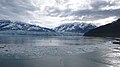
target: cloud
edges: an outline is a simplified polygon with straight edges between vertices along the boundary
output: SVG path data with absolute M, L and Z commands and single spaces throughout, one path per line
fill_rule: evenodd
M 96 20 L 103 19 L 109 17 L 115 16 L 120 17 L 120 9 L 116 9 L 114 10 L 96 10 L 98 11 L 94 10 L 80 10 L 71 12 L 71 14 L 70 15 L 79 17 L 83 16 L 85 17 L 81 20 L 87 20 L 85 21 L 90 20 L 88 21 L 92 20 Z
M 0 0 L 0 19 L 4 19 L 17 20 L 27 20 L 31 18 L 33 18 L 31 14 L 31 12 L 35 11 L 37 8 L 33 6 L 30 0 Z
M 107 10 L 114 9 L 118 8 L 116 9 L 120 8 L 120 0 L 92 0 L 91 3 L 91 5 L 93 9 L 100 9 L 98 10 L 102 9 Z
M 112 4 L 109 4 L 111 3 L 104 0 L 93 0 L 91 3 L 92 8 L 95 9 L 99 9 L 105 7 Z
M 120 0 L 0 0 L 0 19 L 6 19 L 22 21 L 26 22 L 30 20 L 31 22 L 32 20 L 35 21 L 36 19 L 37 24 L 43 26 L 41 25 L 48 27 L 54 27 L 58 24 L 65 23 L 63 22 L 68 22 L 79 21 L 79 22 L 83 21 L 87 22 L 88 21 L 93 21 L 102 20 L 104 19 L 108 20 L 109 18 L 109 17 L 116 18 L 114 17 L 119 18 L 120 16 Z
M 79 20 L 84 21 L 90 21 L 91 20 L 92 21 L 106 18 L 114 16 L 119 17 L 120 17 L 120 9 L 118 8 L 115 9 L 114 7 L 120 7 L 119 2 L 120 4 L 120 1 L 118 0 L 92 0 L 86 4 L 87 6 L 87 7 L 82 6 L 78 7 L 79 8 L 73 9 L 69 8 L 68 2 L 70 4 L 68 1 L 67 6 L 68 6 L 67 9 L 63 10 L 60 9 L 55 6 L 47 7 L 46 12 L 47 10 L 47 14 L 45 15 L 50 16 L 54 17 L 52 16 L 56 17 L 54 16 L 58 17 L 62 17 L 60 18 L 65 17 L 73 16 L 75 18 L 71 19 L 65 19 L 68 20 L 77 20 L 81 21 Z M 110 8 L 112 9 L 105 9 L 105 7 Z M 71 6 L 74 6 L 74 2 L 73 5 L 71 2 Z M 82 2 L 82 0 L 81 0 L 77 3 Z M 84 8 L 83 7 L 85 8 L 83 9 L 80 8 Z M 82 16 L 82 20 L 81 18 Z

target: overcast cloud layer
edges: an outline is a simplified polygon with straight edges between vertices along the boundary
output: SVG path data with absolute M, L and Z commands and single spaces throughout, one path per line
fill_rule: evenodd
M 109 23 L 116 19 L 120 17 L 120 0 L 0 0 L 0 19 L 7 19 L 17 21 L 29 22 L 28 23 L 31 21 L 31 23 L 40 25 L 41 26 L 46 27 L 50 27 L 50 28 L 54 27 L 63 23 L 80 22 L 89 22 L 103 24 Z

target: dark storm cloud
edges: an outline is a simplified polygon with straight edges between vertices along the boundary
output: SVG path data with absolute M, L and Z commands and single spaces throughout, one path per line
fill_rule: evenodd
M 46 11 L 50 12 L 47 14 L 50 16 L 56 16 L 63 17 L 74 16 L 74 19 L 78 19 L 79 17 L 83 16 L 85 17 L 81 20 L 96 20 L 103 19 L 108 17 L 115 16 L 120 17 L 120 9 L 106 10 L 81 10 L 73 11 L 69 9 L 70 10 L 66 10 L 62 11 L 56 8 L 50 8 L 50 9 Z M 51 9 L 51 13 L 50 11 Z
M 95 0 L 93 0 L 91 4 L 92 8 L 95 9 L 99 9 L 103 7 L 105 7 L 111 5 L 110 2 L 105 1 L 101 0 L 93 1 Z
M 69 9 L 61 10 L 57 7 L 46 7 L 45 11 L 48 13 L 45 15 L 50 16 L 56 17 L 57 16 L 63 17 L 68 16 L 69 16 L 72 11 L 72 10 L 68 8 Z
M 119 0 L 108 0 L 110 1 L 102 0 L 92 0 L 91 4 L 90 4 L 93 9 L 100 9 L 106 7 L 116 6 L 116 7 L 120 6 L 119 2 L 120 2 Z
M 110 9 L 106 9 L 102 10 L 102 8 L 107 7 L 109 8 L 110 7 L 114 6 L 119 7 L 120 5 L 118 5 L 118 2 L 120 2 L 119 0 L 114 0 L 112 3 L 112 1 L 98 0 L 92 0 L 92 1 L 89 6 L 93 7 L 91 8 L 93 9 L 87 9 L 81 10 L 81 8 L 79 8 L 76 10 L 71 9 L 69 8 L 64 10 L 60 10 L 60 9 L 54 6 L 52 7 L 47 7 L 46 11 L 47 11 L 48 14 L 46 15 L 51 16 L 57 17 L 55 16 L 64 17 L 74 16 L 74 19 L 71 20 L 88 20 L 86 21 L 91 20 L 97 20 L 106 18 L 114 16 L 119 17 L 120 17 L 120 9 L 113 9 L 115 8 Z M 81 17 L 83 17 L 83 19 L 78 19 Z
M 0 19 L 7 19 L 18 20 L 19 19 L 20 20 L 26 18 L 27 20 L 30 16 L 31 15 L 30 12 L 35 10 L 36 9 L 32 4 L 30 0 L 0 0 Z
M 69 1 L 67 0 L 56 0 L 54 1 L 58 4 L 67 3 Z
M 115 16 L 120 17 L 120 9 L 115 9 L 113 10 L 98 10 L 100 11 L 92 10 L 80 10 L 72 12 L 71 13 L 70 15 L 73 16 L 82 17 L 80 16 L 84 16 L 86 17 L 82 19 L 85 20 L 96 20 L 103 19 L 108 17 Z
M 45 10 L 46 11 L 48 16 L 57 16 L 61 14 L 61 13 L 65 11 L 62 11 L 55 7 L 46 7 Z
M 116 7 L 120 7 L 120 0 L 107 0 L 109 1 L 103 0 L 91 0 L 91 3 L 88 3 L 89 7 L 91 7 L 91 9 L 89 9 L 83 5 L 83 7 L 78 7 L 78 4 L 80 3 L 75 4 L 71 2 L 68 2 L 72 0 L 56 0 L 54 1 L 56 2 L 54 3 L 58 5 L 51 5 L 53 6 L 47 5 L 50 4 L 46 2 L 50 2 L 53 3 L 50 1 L 53 1 L 54 2 L 53 0 L 46 0 L 45 1 L 44 5 L 43 3 L 42 5 L 42 0 L 38 0 L 38 1 L 37 0 L 36 1 L 36 2 L 40 2 L 41 2 L 41 3 L 36 6 L 35 7 L 31 1 L 34 1 L 36 0 L 33 0 L 0 0 L 0 19 L 4 19 L 17 20 L 28 20 L 33 19 L 33 20 L 35 19 L 33 15 L 35 14 L 35 17 L 38 18 L 39 18 L 39 13 L 42 14 L 43 12 L 43 15 L 51 17 L 58 17 L 62 18 L 64 17 L 68 17 L 72 16 L 73 18 L 71 19 L 70 17 L 71 20 L 97 20 L 102 19 L 113 16 L 120 17 L 120 9 L 118 8 L 115 9 L 113 8 L 114 6 Z M 106 9 L 103 10 L 101 9 L 105 7 L 109 7 L 107 8 L 111 7 L 114 9 Z M 82 0 L 80 0 L 77 2 L 82 2 Z M 70 19 L 69 18 L 67 19 L 66 20 Z M 70 7 L 72 6 L 73 8 Z M 81 8 L 86 8 L 84 9 Z M 36 11 L 35 13 L 33 12 Z M 38 6 L 40 7 L 37 7 Z M 82 17 L 84 18 L 81 18 Z

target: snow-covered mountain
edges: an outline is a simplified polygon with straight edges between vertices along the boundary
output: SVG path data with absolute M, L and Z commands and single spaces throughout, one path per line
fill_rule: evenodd
M 0 31 L 6 31 L 10 30 L 14 31 L 18 30 L 17 31 L 21 30 L 22 31 L 29 31 L 42 32 L 55 32 L 55 31 L 51 29 L 38 26 L 25 23 L 21 22 L 13 22 L 9 20 L 0 20 Z
M 71 23 L 60 25 L 60 26 L 53 29 L 49 29 L 49 28 L 42 27 L 35 25 L 30 24 L 22 22 L 13 22 L 9 20 L 0 20 L 0 34 L 4 34 L 17 35 L 33 35 L 48 36 L 70 36 L 79 35 L 83 35 L 81 34 L 77 34 L 80 33 L 84 33 L 92 29 L 96 28 L 96 26 L 92 24 L 84 23 Z
M 81 33 L 85 33 L 92 29 L 96 28 L 97 26 L 93 24 L 89 23 L 84 23 L 74 22 L 76 23 L 71 23 L 63 24 L 59 26 L 54 29 L 56 32 L 68 32 Z

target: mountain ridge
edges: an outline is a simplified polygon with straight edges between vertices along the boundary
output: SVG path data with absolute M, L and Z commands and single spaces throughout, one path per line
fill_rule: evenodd
M 15 22 L 8 20 L 0 20 L 0 34 L 9 34 L 7 33 L 12 34 L 31 34 L 32 36 L 32 32 L 34 34 L 40 35 L 38 34 L 42 35 L 41 34 L 43 35 L 46 34 L 47 37 L 47 35 L 51 35 L 53 34 L 48 32 L 53 32 L 54 35 L 84 35 L 82 34 L 94 28 L 95 28 L 97 27 L 93 24 L 83 23 L 74 22 L 76 23 L 69 23 L 60 25 L 59 28 L 61 25 L 61 28 L 65 25 L 66 28 L 65 31 L 61 32 L 62 31 L 56 31 L 56 29 L 57 27 L 53 29 L 51 29 L 39 26 L 32 24 L 22 22 L 18 21 L 13 21 Z M 42 33 L 43 31 L 44 33 Z
M 54 29 L 56 32 L 69 32 L 80 33 L 84 33 L 88 31 L 97 27 L 96 25 L 90 23 L 86 23 L 82 22 L 84 23 L 75 22 L 73 23 L 69 23 L 63 24 L 59 26 Z
M 9 20 L 0 20 L 0 31 L 14 30 L 19 30 L 28 31 L 32 31 L 45 32 L 56 32 L 54 30 L 47 28 L 34 25 L 26 23 L 20 22 L 17 21 L 13 22 Z
M 114 21 L 113 22 L 99 27 L 89 31 L 88 32 L 83 35 L 85 36 L 89 36 L 102 37 L 120 37 L 120 29 L 119 31 L 120 27 L 120 17 L 118 20 Z

